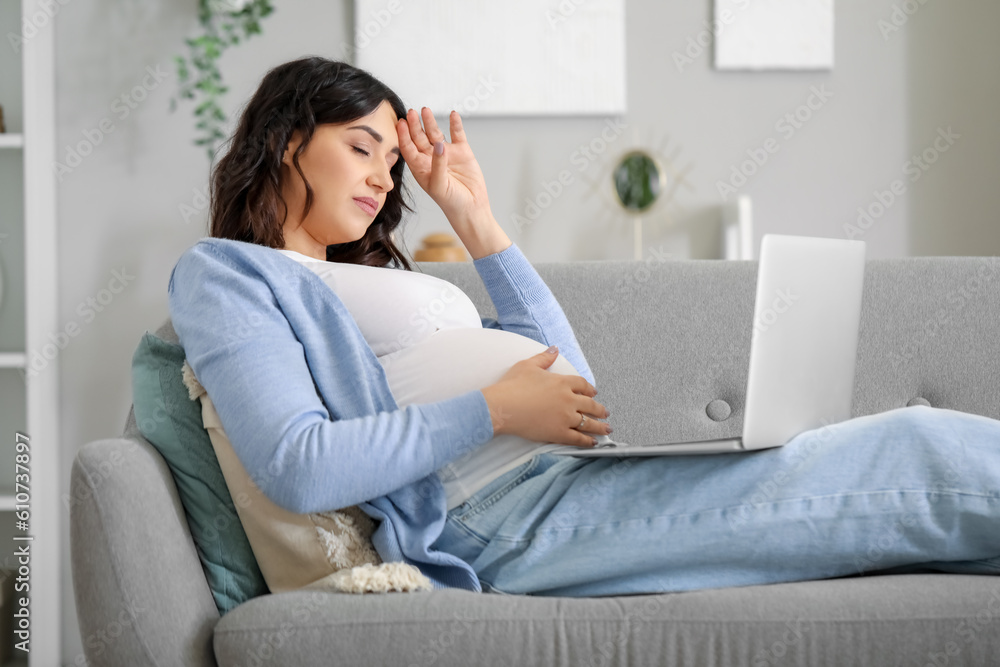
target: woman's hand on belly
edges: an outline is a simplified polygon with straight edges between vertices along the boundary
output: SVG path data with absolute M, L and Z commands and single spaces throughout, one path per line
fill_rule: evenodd
M 496 383 L 482 389 L 493 419 L 494 435 L 513 434 L 530 440 L 584 447 L 594 446 L 593 435 L 606 435 L 609 431 L 608 425 L 596 420 L 608 417 L 607 409 L 594 399 L 597 390 L 585 379 L 578 375 L 564 375 L 547 371 L 557 357 L 557 353 L 542 352 L 516 363 Z M 577 430 L 582 413 L 588 417 L 583 426 Z
M 512 435 L 537 443 L 551 443 L 592 447 L 591 436 L 607 434 L 607 425 L 597 420 L 608 417 L 605 407 L 592 399 L 596 390 L 565 358 L 557 354 L 544 354 L 545 346 L 537 341 L 509 331 L 477 328 L 458 328 L 438 331 L 425 340 L 379 358 L 383 366 L 390 389 L 399 406 L 444 400 L 472 390 L 482 391 L 490 409 L 495 435 Z M 574 428 L 579 425 L 581 412 L 589 417 L 579 431 Z

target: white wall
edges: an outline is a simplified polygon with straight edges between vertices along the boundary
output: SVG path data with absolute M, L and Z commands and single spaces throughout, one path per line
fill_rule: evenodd
M 987 33 L 1000 17 L 993 3 L 954 0 L 925 4 L 901 30 L 884 39 L 877 22 L 890 17 L 894 0 L 839 0 L 836 5 L 836 69 L 831 72 L 715 73 L 708 49 L 680 72 L 671 56 L 697 37 L 711 16 L 710 0 L 664 3 L 657 0 L 631 0 L 627 3 L 628 131 L 581 172 L 573 153 L 602 134 L 604 118 L 470 119 L 465 126 L 487 177 L 496 217 L 533 262 L 632 258 L 631 227 L 589 183 L 606 175 L 614 157 L 639 142 L 666 151 L 692 185 L 646 226 L 644 256 L 660 246 L 680 257 L 713 257 L 720 198 L 716 184 L 770 137 L 781 147 L 741 190 L 754 197 L 757 240 L 766 231 L 844 237 L 844 227 L 902 172 L 902 165 L 944 125 L 965 133 L 963 139 L 865 231 L 870 257 L 899 257 L 911 252 L 995 254 L 1000 248 L 1000 235 L 994 222 L 1000 133 L 991 119 L 1000 96 L 994 69 L 1000 49 Z M 195 27 L 195 3 L 94 0 L 63 5 L 57 20 L 57 86 L 59 158 L 108 118 L 115 129 L 59 185 L 60 320 L 82 328 L 61 355 L 63 486 L 67 491 L 72 456 L 83 443 L 120 434 L 130 403 L 130 357 L 141 334 L 158 326 L 167 315 L 166 285 L 177 257 L 206 232 L 204 213 L 186 224 L 179 211 L 207 181 L 208 165 L 203 150 L 192 145 L 194 133 L 190 105 L 170 115 L 167 103 L 175 88 L 171 59 Z M 276 0 L 277 12 L 264 23 L 265 32 L 222 60 L 232 90 L 227 103 L 235 112 L 269 66 L 309 53 L 337 57 L 351 34 L 353 4 L 345 0 Z M 68 512 L 63 516 L 64 662 L 82 665 L 68 558 Z M 518 233 L 510 220 L 567 168 L 575 180 L 532 225 Z M 442 215 L 419 193 L 419 214 L 403 233 L 407 248 L 416 249 L 425 233 L 448 229 Z M 777 121 L 807 101 L 814 86 L 834 93 L 792 137 L 776 128 Z M 142 82 L 150 66 L 171 74 L 124 118 L 114 100 Z M 135 278 L 91 319 L 85 303 L 107 287 L 116 270 Z M 961 242 L 949 231 L 965 229 Z M 662 228 L 668 215 L 675 229 Z

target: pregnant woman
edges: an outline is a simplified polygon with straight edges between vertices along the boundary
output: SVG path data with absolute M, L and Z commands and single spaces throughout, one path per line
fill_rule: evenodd
M 671 591 L 842 576 L 872 570 L 919 568 L 961 572 L 1000 573 L 1000 421 L 926 406 L 896 410 L 801 434 L 785 447 L 754 453 L 619 460 L 554 456 L 554 449 L 595 446 L 611 431 L 589 367 L 557 300 L 491 214 L 484 179 L 456 112 L 451 112 L 448 142 L 428 108 L 416 113 L 373 76 L 343 63 L 307 57 L 270 70 L 244 110 L 231 143 L 213 173 L 211 234 L 182 255 L 170 277 L 170 313 L 188 361 L 211 397 L 242 466 L 271 501 L 295 513 L 321 512 L 357 505 L 379 524 L 372 541 L 383 560 L 414 564 L 438 586 L 516 593 L 581 596 Z M 467 249 L 497 311 L 497 320 L 481 319 L 468 297 L 448 282 L 413 271 L 392 238 L 405 210 L 404 160 L 418 184 L 440 208 Z M 781 486 L 747 510 L 757 483 L 784 470 Z

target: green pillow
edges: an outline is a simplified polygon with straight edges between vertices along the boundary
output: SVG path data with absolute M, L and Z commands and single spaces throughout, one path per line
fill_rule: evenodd
M 134 354 L 132 364 L 132 382 L 135 419 L 141 433 L 160 452 L 171 470 L 189 526 L 218 609 L 222 615 L 246 601 L 269 592 L 237 513 L 208 434 L 203 425 L 200 401 L 190 399 L 182 378 L 182 370 L 185 354 L 181 346 L 164 340 L 146 331 Z

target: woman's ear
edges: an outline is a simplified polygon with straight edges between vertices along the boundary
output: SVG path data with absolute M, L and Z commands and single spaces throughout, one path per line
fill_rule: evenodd
M 294 130 L 288 142 L 282 158 L 282 164 L 285 164 L 291 167 L 293 163 L 292 161 L 292 157 L 301 143 L 302 137 L 300 130 Z

